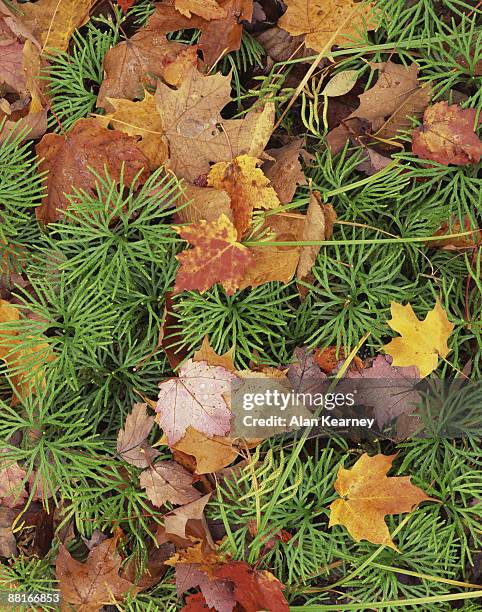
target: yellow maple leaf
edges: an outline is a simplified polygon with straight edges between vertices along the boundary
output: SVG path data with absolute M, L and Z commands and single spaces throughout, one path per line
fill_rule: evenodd
M 438 367 L 439 357 L 445 358 L 449 352 L 447 341 L 454 327 L 450 322 L 445 312 L 437 299 L 434 309 L 428 313 L 425 319 L 421 321 L 417 318 L 410 303 L 404 306 L 395 302 L 391 302 L 391 309 L 392 319 L 388 320 L 388 325 L 401 335 L 384 346 L 383 350 L 393 358 L 393 366 L 417 366 L 421 377 L 425 377 Z
M 137 146 L 149 160 L 150 169 L 154 170 L 163 164 L 168 159 L 168 146 L 167 141 L 163 134 L 164 130 L 161 118 L 157 112 L 154 97 L 146 91 L 143 101 L 135 101 L 106 97 L 109 104 L 114 110 L 111 114 L 96 117 L 96 121 L 105 128 L 110 126 L 117 130 L 125 133 L 130 136 L 140 136 Z
M 248 155 L 241 155 L 230 162 L 220 162 L 214 165 L 208 175 L 208 185 L 217 189 L 226 191 L 231 199 L 231 208 L 234 218 L 234 224 L 238 232 L 238 238 L 242 237 L 251 224 L 252 215 L 254 208 L 269 209 L 280 207 L 280 201 L 270 182 L 261 169 L 257 167 L 258 160 Z
M 305 46 L 320 52 L 333 36 L 331 46 L 335 44 L 342 46 L 351 46 L 361 39 L 364 29 L 372 30 L 377 27 L 378 21 L 374 9 L 374 3 L 359 3 L 352 0 L 285 0 L 287 11 L 278 22 L 279 26 L 294 36 L 305 34 Z
M 371 457 L 365 452 L 350 470 L 340 467 L 335 484 L 335 489 L 343 499 L 336 499 L 330 506 L 330 516 L 329 527 L 336 525 L 342 525 L 346 527 L 353 538 L 357 541 L 364 539 L 376 544 L 383 544 L 397 550 L 384 519 L 385 515 L 403 513 L 411 511 L 414 507 L 423 501 L 432 500 L 421 489 L 411 484 L 409 476 L 399 477 L 387 477 L 387 473 L 391 467 L 396 455 L 388 455 L 379 454 Z

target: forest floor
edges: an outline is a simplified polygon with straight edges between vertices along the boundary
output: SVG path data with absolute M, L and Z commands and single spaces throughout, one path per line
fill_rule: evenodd
M 40 0 L 29 2 L 0 1 L 0 560 L 0 610 L 247 612 L 378 610 L 481 610 L 482 582 L 481 524 L 482 214 L 482 3 L 475 0 L 202 0 Z

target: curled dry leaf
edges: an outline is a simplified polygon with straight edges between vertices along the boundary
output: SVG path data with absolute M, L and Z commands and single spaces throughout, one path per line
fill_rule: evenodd
M 286 204 L 291 202 L 298 185 L 306 184 L 306 178 L 303 172 L 299 158 L 303 141 L 302 139 L 296 139 L 281 148 L 267 150 L 266 152 L 274 161 L 267 160 L 263 165 L 263 170 L 265 175 L 269 180 L 272 186 L 276 192 L 281 203 Z
M 152 461 L 159 453 L 146 442 L 146 440 L 153 427 L 155 420 L 154 416 L 150 416 L 147 412 L 147 403 L 135 403 L 132 410 L 127 417 L 125 421 L 124 428 L 119 431 L 117 438 L 117 451 L 126 462 L 140 468 L 146 468 L 151 465 Z
M 165 533 L 182 539 L 186 539 L 191 535 L 190 531 L 190 527 L 197 528 L 201 528 L 200 530 L 204 536 L 203 540 L 208 546 L 215 547 L 208 530 L 206 521 L 204 517 L 204 509 L 209 500 L 211 495 L 207 494 L 192 502 L 174 510 L 164 516 L 164 523 Z
M 163 461 L 151 466 L 140 474 L 140 484 L 145 489 L 149 499 L 156 507 L 161 507 L 167 502 L 178 505 L 184 505 L 194 501 L 202 496 L 192 485 L 192 475 L 180 465 L 174 461 Z
M 415 314 L 411 305 L 403 305 L 392 302 L 391 307 L 392 318 L 388 321 L 388 325 L 395 331 L 399 333 L 400 337 L 395 338 L 383 347 L 384 352 L 393 357 L 393 366 L 417 366 L 422 379 L 438 367 L 439 357 L 445 358 L 450 351 L 447 341 L 453 330 L 454 326 L 448 319 L 447 315 L 437 299 L 434 309 L 428 313 L 424 320 L 420 321 Z
M 106 540 L 91 550 L 85 563 L 81 563 L 73 558 L 64 545 L 60 544 L 56 562 L 56 576 L 59 584 L 63 605 L 71 604 L 83 612 L 97 612 L 104 605 L 122 602 L 127 593 L 135 594 L 140 590 L 137 586 L 119 576 L 122 560 L 117 548 L 117 543 L 121 535 L 119 531 L 115 536 Z
M 409 512 L 417 505 L 422 502 L 432 500 L 421 489 L 411 484 L 409 476 L 401 477 L 387 477 L 387 473 L 390 469 L 396 455 L 387 456 L 380 454 L 371 457 L 365 452 L 351 469 L 340 467 L 335 484 L 335 489 L 343 499 L 336 499 L 330 506 L 330 517 L 329 526 L 342 525 L 346 527 L 353 538 L 357 541 L 364 539 L 376 544 L 383 544 L 397 550 L 384 519 L 385 515 Z
M 446 250 L 470 249 L 479 245 L 482 240 L 482 229 L 474 229 L 473 222 L 467 214 L 463 220 L 463 227 L 457 215 L 452 215 L 449 222 L 444 222 L 434 235 L 439 236 L 467 232 L 472 232 L 464 236 L 449 238 L 435 242 L 431 241 L 427 244 L 432 248 L 440 248 Z
M 237 241 L 237 233 L 235 227 L 225 215 L 221 215 L 216 221 L 209 222 L 203 220 L 189 226 L 175 228 L 180 236 L 194 246 L 194 248 L 181 252 L 177 257 L 181 265 L 176 277 L 175 292 L 186 290 L 198 290 L 202 292 L 208 289 L 217 283 L 222 284 L 228 295 L 232 295 L 239 287 L 244 274 L 247 268 L 253 260 L 253 256 L 246 247 Z
M 474 129 L 477 113 L 475 108 L 462 109 L 459 105 L 449 105 L 445 100 L 425 109 L 422 126 L 414 130 L 412 140 L 412 150 L 419 157 L 447 165 L 452 164 L 461 165 L 478 163 L 482 155 L 482 140 L 475 134 Z
M 146 171 L 150 163 L 137 145 L 137 139 L 120 132 L 103 128 L 93 119 L 82 119 L 77 121 L 69 133 L 63 136 L 52 133 L 46 134 L 36 148 L 37 154 L 42 160 L 39 166 L 40 171 L 47 171 L 47 193 L 44 197 L 40 206 L 36 208 L 36 216 L 42 223 L 47 224 L 62 218 L 64 210 L 68 207 L 69 201 L 66 194 L 72 193 L 73 189 L 84 190 L 89 193 L 94 193 L 97 179 L 90 168 L 102 176 L 105 172 L 105 166 L 112 179 L 119 180 L 124 166 L 123 180 L 125 185 L 129 185 L 137 175 L 140 183 L 146 180 L 148 175 Z
M 103 61 L 105 76 L 99 91 L 97 102 L 97 107 L 102 107 L 109 111 L 113 110 L 112 105 L 107 98 L 120 98 L 130 100 L 143 99 L 146 86 L 155 87 L 156 78 L 160 78 L 171 86 L 177 87 L 188 69 L 197 67 L 197 47 L 184 45 L 179 43 L 167 40 L 164 34 L 159 34 L 142 28 L 130 38 L 118 44 L 107 51 Z
M 232 382 L 238 377 L 221 366 L 210 366 L 203 362 L 196 362 L 189 360 L 180 367 L 179 376 L 159 384 L 160 389 L 156 409 L 158 413 L 158 422 L 168 438 L 169 445 L 173 445 L 181 439 L 189 426 L 209 436 L 227 434 L 230 429 L 231 413 L 224 397 L 230 390 Z
M 304 241 L 321 241 L 328 240 L 332 237 L 333 231 L 333 225 L 336 219 L 336 214 L 331 204 L 322 204 L 319 192 L 315 192 L 311 195 L 308 207 L 305 222 L 302 239 Z M 304 279 L 310 272 L 315 262 L 320 249 L 322 245 L 315 245 L 311 246 L 304 246 L 302 247 L 296 273 L 298 279 Z
M 97 116 L 96 121 L 104 128 L 111 127 L 130 136 L 136 136 L 140 137 L 135 144 L 148 160 L 150 170 L 154 170 L 162 165 L 168 159 L 168 146 L 167 141 L 163 134 L 163 125 L 155 105 L 154 97 L 146 91 L 143 100 L 135 102 L 123 99 L 106 98 L 107 106 L 113 109 L 113 112 L 104 116 Z
M 258 159 L 243 154 L 229 162 L 219 162 L 212 167 L 208 176 L 208 185 L 217 189 L 223 190 L 230 196 L 234 222 L 240 240 L 251 224 L 253 209 L 258 208 L 266 210 L 277 208 L 280 204 L 278 197 L 270 182 L 261 169 L 257 167 Z
M 363 31 L 377 28 L 379 20 L 375 10 L 375 3 L 358 3 L 351 0 L 346 0 L 341 3 L 337 0 L 285 0 L 287 11 L 278 22 L 279 26 L 293 35 L 305 35 L 305 45 L 320 53 L 331 39 L 331 44 L 326 50 L 326 56 L 330 52 L 331 46 L 336 45 L 349 47 L 363 40 Z

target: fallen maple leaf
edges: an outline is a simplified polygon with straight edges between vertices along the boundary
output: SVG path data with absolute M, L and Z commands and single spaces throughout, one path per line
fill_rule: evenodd
M 332 237 L 333 231 L 333 225 L 336 219 L 336 213 L 331 204 L 323 204 L 319 193 L 315 192 L 310 196 L 302 239 L 304 241 L 321 241 L 328 240 Z M 304 279 L 311 271 L 322 245 L 314 245 L 312 246 L 303 246 L 300 253 L 300 257 L 296 273 L 298 279 Z
M 289 606 L 283 594 L 284 585 L 269 571 L 253 569 L 244 561 L 231 561 L 212 571 L 215 577 L 231 581 L 233 583 L 235 600 L 240 604 L 244 612 L 258 612 L 261 610 L 269 610 L 272 612 L 289 612 Z
M 396 455 L 389 456 L 380 454 L 371 457 L 365 452 L 350 470 L 340 466 L 335 484 L 335 490 L 345 499 L 336 499 L 330 506 L 330 517 L 329 526 L 342 525 L 346 527 L 353 538 L 357 541 L 364 539 L 376 544 L 382 544 L 397 550 L 384 519 L 387 514 L 396 514 L 409 512 L 417 505 L 422 502 L 432 500 L 421 489 L 411 484 L 409 476 L 401 477 L 386 477 Z
M 194 457 L 196 461 L 196 473 L 201 474 L 214 473 L 231 464 L 239 455 L 239 450 L 233 445 L 234 441 L 231 437 L 215 436 L 209 437 L 205 434 L 198 431 L 191 427 L 188 427 L 182 439 L 172 446 L 172 449 L 185 453 Z
M 221 215 L 216 221 L 210 222 L 202 220 L 197 223 L 188 226 L 175 228 L 181 237 L 189 242 L 194 248 L 181 252 L 177 257 L 181 265 L 176 277 L 175 292 L 186 290 L 194 290 L 205 291 L 217 283 L 222 284 L 228 295 L 232 295 L 238 288 L 241 280 L 246 269 L 253 259 L 252 255 L 249 250 L 237 241 L 236 229 L 225 215 Z
M 243 155 L 236 158 L 231 162 L 219 162 L 212 167 L 208 176 L 208 185 L 217 189 L 223 190 L 228 193 L 231 199 L 231 208 L 234 218 L 234 224 L 237 230 L 239 239 L 241 239 L 251 224 L 253 209 L 258 208 L 266 210 L 277 208 L 281 204 L 275 191 L 261 169 L 257 167 L 258 160 L 247 155 Z
M 177 176 L 193 182 L 200 176 L 209 173 L 211 162 L 225 161 L 243 154 L 248 154 L 256 158 L 262 153 L 269 139 L 274 123 L 274 106 L 269 102 L 264 108 L 250 110 L 244 119 L 224 120 L 220 113 L 223 107 L 231 101 L 231 77 L 218 73 L 211 76 L 204 76 L 192 66 L 176 91 L 159 81 L 155 96 L 158 111 L 166 130 L 166 135 L 169 141 L 170 157 L 169 166 Z
M 160 389 L 157 403 L 158 421 L 168 439 L 169 444 L 173 445 L 181 439 L 189 426 L 210 436 L 227 434 L 230 429 L 231 413 L 222 394 L 229 393 L 232 381 L 237 379 L 236 375 L 220 366 L 210 366 L 203 362 L 196 362 L 189 360 L 180 367 L 178 378 L 173 378 L 159 384 Z
M 135 1 L 136 0 L 117 0 L 117 3 L 125 15 L 129 9 L 130 8 L 134 5 Z
M 392 356 L 394 366 L 416 366 L 419 370 L 421 378 L 425 377 L 438 367 L 439 357 L 445 358 L 450 351 L 446 342 L 455 326 L 448 320 L 447 315 L 437 299 L 434 309 L 428 313 L 425 319 L 421 321 L 417 318 L 410 303 L 404 306 L 395 302 L 391 302 L 391 311 L 392 317 L 387 324 L 395 331 L 399 333 L 401 337 L 395 338 L 383 347 L 384 352 Z
M 208 9 L 213 16 L 213 0 L 204 1 L 182 0 L 167 0 L 161 4 L 157 4 L 155 11 L 148 21 L 147 30 L 166 34 L 177 30 L 197 28 L 202 32 L 199 42 L 199 47 L 203 54 L 204 61 L 211 66 L 225 54 L 239 49 L 243 30 L 242 22 L 251 22 L 253 7 L 253 0 L 218 0 L 217 4 L 224 13 L 220 18 L 203 19 L 198 12 L 202 10 L 205 14 Z M 197 10 L 189 9 L 194 14 L 189 17 L 182 14 L 175 8 L 182 3 L 184 10 L 188 2 L 191 7 L 197 6 Z
M 286 204 L 291 202 L 298 185 L 306 184 L 306 178 L 302 170 L 299 158 L 303 141 L 302 139 L 295 139 L 290 143 L 280 148 L 267 150 L 266 154 L 275 159 L 273 161 L 268 160 L 264 163 L 263 168 L 264 174 L 269 180 L 272 186 L 276 192 L 281 203 Z
M 117 439 L 117 451 L 126 462 L 140 468 L 146 468 L 151 465 L 153 458 L 160 454 L 145 442 L 154 424 L 155 420 L 154 416 L 147 415 L 147 403 L 135 403 L 131 412 L 127 417 L 125 421 L 124 428 L 120 430 Z
M 139 136 L 136 145 L 149 161 L 149 170 L 154 170 L 162 165 L 168 159 L 168 146 L 167 141 L 163 135 L 163 124 L 157 112 L 153 96 L 146 91 L 143 100 L 135 102 L 129 100 L 106 97 L 107 106 L 114 109 L 112 113 L 102 116 L 97 116 L 96 121 L 104 128 L 111 127 L 130 136 Z
M 189 46 L 176 42 L 167 40 L 164 34 L 159 34 L 142 28 L 130 38 L 121 42 L 107 51 L 103 61 L 103 65 L 105 76 L 100 88 L 97 101 L 97 107 L 102 107 L 109 111 L 114 110 L 108 98 L 135 100 L 144 98 L 144 91 L 147 86 L 155 87 L 157 81 L 156 77 L 162 78 L 165 82 L 172 86 L 178 86 L 188 68 L 197 66 L 197 46 Z
M 295 244 L 287 246 L 256 246 L 248 248 L 253 257 L 249 264 L 239 284 L 239 288 L 243 289 L 250 286 L 255 287 L 271 281 L 279 281 L 288 284 L 294 277 L 299 260 L 301 248 Z M 262 238 L 267 241 L 294 242 L 301 240 L 307 216 L 295 213 L 279 213 L 279 214 L 267 216 L 262 230 L 266 230 L 270 233 Z
M 150 501 L 157 507 L 163 506 L 167 501 L 177 505 L 183 505 L 192 502 L 201 497 L 201 494 L 192 485 L 192 475 L 180 465 L 174 461 L 163 461 L 149 467 L 140 474 L 140 484 L 145 489 Z
M 97 0 L 39 0 L 35 2 L 22 3 L 21 10 L 23 14 L 22 21 L 36 36 L 42 44 L 43 49 L 53 49 L 65 52 L 73 32 L 88 21 L 90 11 Z
M 431 90 L 428 86 L 420 84 L 417 78 L 418 72 L 418 65 L 414 63 L 407 67 L 390 61 L 384 63 L 370 63 L 371 68 L 378 71 L 378 79 L 374 86 L 358 96 L 360 103 L 359 107 L 344 119 L 343 124 L 331 130 L 327 136 L 327 141 L 333 154 L 340 152 L 352 131 L 362 134 L 367 121 L 371 127 L 371 131 L 376 133 L 379 138 L 388 139 L 395 137 L 400 130 L 408 129 L 411 125 L 411 116 L 417 117 L 421 115 L 429 103 L 431 96 Z
M 106 540 L 91 550 L 85 563 L 80 562 L 72 558 L 66 547 L 61 542 L 56 561 L 56 576 L 59 584 L 63 605 L 71 604 L 75 605 L 75 609 L 82 612 L 97 612 L 103 605 L 114 604 L 122 601 L 127 593 L 135 594 L 140 590 L 137 586 L 119 576 L 122 559 L 117 550 L 117 543 L 121 535 L 120 530 L 115 536 Z
M 424 113 L 422 126 L 414 130 L 412 140 L 412 150 L 419 157 L 447 165 L 452 164 L 461 165 L 478 163 L 482 155 L 482 142 L 474 131 L 477 112 L 475 108 L 462 109 L 459 105 L 449 105 L 445 100 L 427 108 Z
M 359 380 L 368 382 L 357 387 L 357 404 L 362 404 L 373 408 L 378 426 L 382 427 L 386 424 L 404 414 L 410 414 L 422 398 L 415 388 L 420 379 L 418 368 L 414 366 L 406 367 L 396 367 L 391 364 L 391 357 L 379 355 L 373 360 L 371 365 L 362 369 L 349 369 L 343 378 Z
M 91 193 L 95 191 L 97 179 L 90 169 L 103 176 L 107 167 L 110 178 L 119 181 L 123 167 L 123 176 L 124 184 L 129 185 L 137 175 L 140 183 L 146 180 L 148 175 L 145 169 L 149 167 L 149 162 L 137 146 L 137 139 L 117 131 L 103 128 L 93 119 L 82 119 L 77 121 L 69 133 L 65 137 L 50 132 L 44 136 L 36 148 L 38 156 L 43 159 L 39 165 L 39 170 L 48 172 L 47 185 L 47 192 L 40 206 L 36 208 L 36 215 L 41 222 L 46 224 L 60 219 L 70 203 L 66 195 L 72 193 L 73 188 Z
M 17 93 L 24 93 L 26 86 L 25 77 L 23 71 L 23 44 L 15 40 L 9 44 L 1 46 L 0 67 L 0 85 L 5 86 Z
M 234 346 L 224 353 L 220 354 L 216 353 L 210 344 L 208 336 L 204 336 L 201 347 L 193 354 L 193 362 L 203 361 L 212 366 L 220 366 L 232 372 L 236 371 L 234 363 L 234 357 L 235 351 Z
M 306 46 L 318 52 L 325 48 L 327 42 L 331 40 L 331 44 L 325 51 L 328 56 L 332 45 L 347 46 L 355 45 L 365 30 L 372 30 L 376 28 L 379 21 L 375 9 L 375 3 L 357 3 L 352 0 L 346 0 L 340 4 L 339 0 L 285 0 L 287 11 L 278 22 L 279 26 L 294 36 L 304 34 Z

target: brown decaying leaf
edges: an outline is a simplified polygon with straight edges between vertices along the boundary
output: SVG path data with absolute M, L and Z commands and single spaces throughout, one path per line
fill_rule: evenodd
M 36 212 L 37 218 L 45 224 L 60 220 L 69 203 L 65 194 L 70 194 L 74 188 L 90 193 L 94 192 L 97 179 L 89 169 L 89 167 L 102 176 L 105 174 L 105 166 L 112 180 L 119 180 L 123 163 L 124 167 L 123 181 L 128 186 L 140 172 L 139 183 L 145 182 L 148 175 L 146 170 L 149 166 L 149 162 L 137 145 L 137 139 L 117 131 L 104 129 L 93 119 L 82 119 L 77 121 L 69 133 L 65 137 L 50 132 L 44 136 L 35 151 L 42 160 L 39 166 L 40 171 L 48 171 L 47 192 Z
M 231 208 L 234 218 L 234 225 L 237 229 L 238 239 L 242 238 L 246 231 L 251 226 L 253 210 L 257 208 L 267 210 L 277 208 L 281 204 L 275 191 L 261 169 L 257 167 L 258 162 L 256 158 L 246 155 L 242 155 L 229 162 L 219 162 L 212 167 L 208 176 L 208 185 L 217 189 L 224 190 L 231 198 Z
M 303 172 L 299 158 L 303 141 L 302 139 L 296 139 L 278 149 L 270 149 L 265 152 L 275 161 L 266 161 L 263 165 L 263 170 L 277 194 L 279 199 L 282 204 L 287 204 L 291 202 L 298 185 L 306 184 L 306 178 Z
M 151 465 L 152 461 L 159 453 L 145 442 L 154 424 L 155 420 L 154 416 L 147 415 L 147 403 L 135 403 L 132 410 L 127 417 L 124 424 L 124 428 L 119 431 L 117 438 L 117 451 L 126 462 L 140 468 L 146 468 Z
M 90 10 L 97 0 L 39 0 L 35 2 L 22 3 L 21 10 L 23 14 L 22 21 L 35 35 L 40 41 L 44 49 L 66 50 L 71 36 L 76 29 L 88 22 Z
M 221 215 L 216 221 L 210 222 L 202 220 L 189 226 L 175 228 L 181 237 L 195 247 L 184 251 L 176 256 L 181 265 L 177 273 L 174 291 L 193 290 L 205 291 L 217 283 L 222 284 L 228 295 L 232 295 L 239 287 L 244 274 L 247 268 L 253 260 L 253 256 L 248 249 L 238 242 L 236 229 L 225 215 Z
M 19 466 L 17 462 L 12 462 L 8 459 L 2 459 L 2 455 L 8 453 L 8 449 L 0 448 L 0 504 L 10 508 L 14 508 L 18 506 L 22 506 L 28 495 L 25 489 L 25 483 L 23 482 L 26 477 L 26 472 Z
M 414 63 L 407 67 L 389 61 L 385 63 L 370 63 L 371 68 L 378 71 L 378 79 L 375 85 L 359 96 L 360 106 L 346 118 L 341 125 L 330 131 L 327 137 L 327 141 L 334 155 L 339 152 L 350 135 L 350 129 L 359 134 L 363 134 L 364 122 L 369 122 L 371 129 L 379 138 L 388 139 L 395 137 L 400 130 L 408 129 L 411 125 L 410 116 L 420 117 L 428 105 L 431 97 L 431 91 L 428 86 L 420 84 L 417 78 L 418 72 L 418 66 Z
M 16 544 L 16 540 L 12 530 L 12 525 L 17 515 L 16 511 L 3 505 L 0 505 L 0 557 L 12 558 L 17 556 L 18 552 Z
M 228 52 L 239 50 L 243 28 L 242 23 L 251 21 L 253 5 L 253 0 L 218 0 L 218 4 L 225 13 L 220 19 L 204 19 L 197 14 L 193 14 L 190 18 L 183 15 L 176 9 L 175 2 L 180 0 L 167 0 L 161 4 L 157 5 L 155 11 L 148 21 L 146 30 L 165 34 L 187 28 L 188 29 L 195 28 L 201 30 L 201 35 L 199 43 L 199 47 L 203 54 L 204 60 L 207 64 L 212 65 Z M 204 10 L 206 10 L 206 3 L 202 2 Z
M 329 526 L 344 525 L 356 541 L 367 540 L 375 544 L 382 544 L 397 550 L 384 519 L 385 515 L 409 512 L 417 505 L 422 502 L 432 500 L 422 490 L 410 483 L 410 476 L 400 477 L 387 477 L 387 473 L 390 469 L 396 455 L 387 456 L 380 454 L 371 457 L 365 452 L 350 470 L 340 466 L 335 484 L 335 489 L 343 499 L 336 499 L 330 506 L 330 517 Z
M 146 86 L 155 87 L 156 77 L 164 80 L 169 85 L 177 88 L 188 68 L 197 66 L 197 47 L 166 40 L 166 35 L 148 31 L 143 28 L 131 37 L 108 50 L 103 61 L 105 76 L 100 88 L 96 107 L 102 107 L 109 111 L 113 110 L 112 104 L 107 98 L 115 98 L 131 100 L 143 99 Z
M 231 101 L 231 77 L 219 73 L 206 77 L 192 67 L 186 74 L 178 89 L 174 90 L 159 81 L 155 96 L 158 112 L 166 128 L 166 135 L 169 141 L 170 157 L 169 167 L 179 177 L 194 182 L 199 176 L 209 173 L 211 163 L 229 160 L 242 154 L 248 154 L 256 158 L 261 155 L 269 139 L 274 123 L 274 109 L 272 104 L 249 111 L 244 119 L 224 120 L 219 113 L 223 107 Z
M 257 612 L 260 610 L 269 610 L 273 612 L 288 612 L 289 608 L 288 604 L 283 594 L 284 586 L 270 571 L 253 569 L 245 561 L 231 561 L 217 568 L 213 572 L 215 577 L 227 580 L 233 583 L 234 591 L 234 598 L 242 608 L 244 612 Z
M 111 127 L 130 136 L 140 137 L 136 143 L 137 148 L 144 154 L 149 161 L 149 167 L 152 171 L 161 166 L 168 158 L 168 144 L 166 139 L 163 135 L 163 125 L 160 117 L 157 112 L 153 96 L 146 91 L 143 100 L 135 102 L 124 99 L 105 98 L 109 107 L 113 109 L 112 113 L 102 116 L 98 115 L 95 120 L 104 128 Z
M 192 502 L 174 510 L 164 516 L 164 528 L 167 535 L 172 535 L 184 539 L 189 536 L 189 522 L 200 522 L 204 530 L 208 544 L 214 546 L 210 537 L 206 522 L 204 516 L 204 509 L 209 500 L 212 495 L 208 494 Z
M 467 232 L 472 232 L 465 236 L 450 238 L 445 239 L 447 240 L 432 241 L 426 244 L 432 248 L 440 248 L 444 250 L 448 250 L 471 249 L 479 245 L 482 241 L 482 229 L 474 228 L 473 222 L 468 215 L 465 215 L 463 222 L 463 228 L 458 216 L 455 214 L 451 216 L 450 221 L 443 222 L 440 228 L 435 233 L 436 236 L 441 236 L 448 234 Z
M 423 125 L 415 130 L 412 137 L 412 150 L 418 157 L 440 163 L 444 165 L 454 164 L 458 165 L 475 164 L 480 161 L 482 154 L 482 142 L 474 131 L 477 112 L 475 108 L 464 109 L 457 105 L 450 105 L 445 101 L 434 104 L 426 109 L 423 118 Z
M 279 26 L 287 31 L 292 35 L 305 35 L 305 42 L 306 46 L 318 52 L 322 51 L 328 41 L 333 37 L 332 45 L 336 45 L 348 47 L 355 45 L 357 41 L 363 40 L 363 31 L 376 29 L 379 21 L 375 9 L 375 3 L 359 4 L 351 0 L 346 0 L 342 2 L 338 0 L 285 0 L 287 11 L 278 22 Z M 325 55 L 329 55 L 330 48 L 328 48 Z
M 420 380 L 420 376 L 417 367 L 399 367 L 391 365 L 391 358 L 384 355 L 378 355 L 369 366 L 362 369 L 349 369 L 344 378 L 359 380 L 362 384 L 357 389 L 357 403 L 372 407 L 376 418 L 377 425 L 381 427 L 404 414 L 409 414 L 414 411 L 421 398 L 415 387 Z
M 142 472 L 140 476 L 140 484 L 145 489 L 149 499 L 156 507 L 161 507 L 168 501 L 173 504 L 182 505 L 193 502 L 202 496 L 192 485 L 193 478 L 191 474 L 176 462 L 167 460 L 157 463 Z
M 230 429 L 231 413 L 222 394 L 229 393 L 232 381 L 236 380 L 236 375 L 219 366 L 210 366 L 203 362 L 196 362 L 189 360 L 179 368 L 179 376 L 158 384 L 160 389 L 156 409 L 158 413 L 158 422 L 168 438 L 169 445 L 173 445 L 181 439 L 189 426 L 193 427 L 209 436 L 227 434 Z
M 225 215 L 232 223 L 233 215 L 230 205 L 230 196 L 224 191 L 208 187 L 200 187 L 184 183 L 182 185 L 182 193 L 178 201 L 178 205 L 183 206 L 175 216 L 176 222 L 183 223 L 194 223 L 201 220 L 211 221 L 215 222 L 221 215 Z
M 127 593 L 135 594 L 140 590 L 137 586 L 119 576 L 122 559 L 117 550 L 117 544 L 122 532 L 118 531 L 115 536 L 106 540 L 91 550 L 85 563 L 74 560 L 65 546 L 60 544 L 56 562 L 56 576 L 59 584 L 63 605 L 73 604 L 78 612 L 97 612 L 104 605 L 117 603 L 122 601 Z
M 321 241 L 328 240 L 332 237 L 333 231 L 333 225 L 336 219 L 336 214 L 331 204 L 322 204 L 319 192 L 314 192 L 311 196 L 309 201 L 302 238 L 303 241 Z M 302 246 L 296 273 L 298 279 L 303 279 L 310 273 L 322 245 L 314 245 L 312 246 Z

